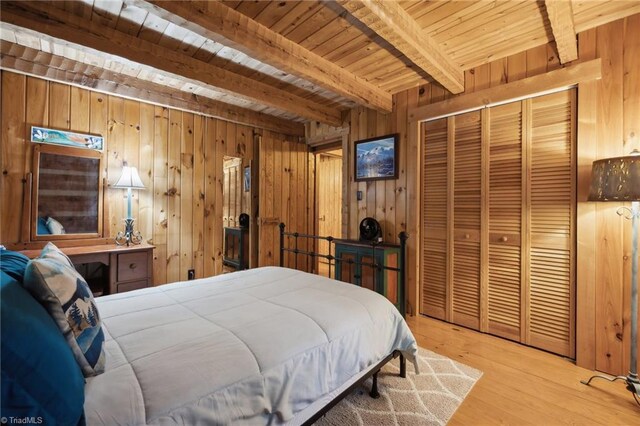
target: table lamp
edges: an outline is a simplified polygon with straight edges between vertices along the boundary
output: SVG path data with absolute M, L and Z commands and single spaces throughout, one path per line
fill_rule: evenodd
M 131 167 L 124 163 L 122 173 L 116 184 L 111 187 L 121 189 L 127 189 L 127 217 L 124 221 L 125 225 L 125 232 L 119 231 L 116 237 L 116 244 L 121 245 L 140 244 L 142 240 L 142 236 L 139 231 L 134 231 L 134 218 L 132 218 L 132 210 L 131 206 L 132 202 L 132 189 L 146 189 L 140 178 L 137 170 L 135 167 Z
M 592 376 L 588 381 L 581 381 L 588 386 L 594 378 L 604 379 L 610 381 L 622 380 L 640 405 L 640 383 L 637 372 L 638 283 L 638 221 L 640 214 L 640 151 L 635 150 L 627 156 L 603 159 L 593 162 L 590 192 L 588 201 L 598 201 L 631 202 L 631 208 L 625 206 L 618 209 L 617 214 L 632 221 L 631 309 L 630 336 L 630 363 L 628 375 L 611 378 L 599 375 Z

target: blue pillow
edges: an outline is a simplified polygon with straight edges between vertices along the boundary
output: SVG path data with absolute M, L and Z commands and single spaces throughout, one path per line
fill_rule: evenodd
M 47 223 L 47 219 L 43 217 L 38 217 L 37 224 L 37 235 L 46 235 L 50 234 L 49 227 L 48 229 Z
M 16 280 L 20 283 L 22 283 L 26 267 L 30 259 L 21 253 L 8 250 L 0 250 L 0 270 Z
M 76 425 L 84 423 L 83 407 L 84 401 L 84 379 L 71 350 L 53 320 L 42 306 L 15 280 L 1 271 L 0 299 L 1 323 L 1 411 L 3 417 L 40 417 L 42 424 Z
M 103 372 L 105 359 L 104 344 L 104 335 L 102 330 L 100 317 L 91 291 L 85 280 L 76 270 L 69 258 L 52 243 L 47 243 L 39 257 L 30 261 L 25 271 L 24 286 L 31 295 L 42 304 L 53 319 L 64 336 L 74 355 L 85 377 L 93 376 Z

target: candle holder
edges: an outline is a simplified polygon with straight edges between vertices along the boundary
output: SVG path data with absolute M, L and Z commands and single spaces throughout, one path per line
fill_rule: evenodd
M 127 218 L 123 220 L 125 224 L 125 231 L 119 231 L 117 235 L 115 240 L 117 245 L 126 245 L 128 246 L 132 244 L 134 245 L 141 244 L 143 238 L 140 232 L 134 230 L 134 226 L 135 218 Z

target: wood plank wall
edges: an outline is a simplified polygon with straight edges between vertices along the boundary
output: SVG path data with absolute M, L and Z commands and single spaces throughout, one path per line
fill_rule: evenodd
M 640 148 L 640 58 L 640 15 L 635 15 L 579 34 L 579 62 L 599 57 L 603 59 L 603 80 L 579 86 L 578 149 L 578 183 L 577 327 L 576 359 L 579 365 L 615 374 L 626 373 L 628 366 L 630 283 L 630 225 L 615 214 L 616 203 L 586 203 L 591 164 L 594 159 L 629 153 L 634 148 Z M 343 127 L 349 126 L 350 134 L 343 138 L 343 169 L 345 193 L 343 211 L 343 236 L 357 238 L 359 220 L 367 216 L 375 217 L 382 225 L 385 241 L 393 241 L 402 229 L 410 233 L 408 260 L 408 295 L 411 313 L 415 313 L 417 294 L 416 254 L 418 249 L 414 222 L 419 213 L 415 198 L 419 189 L 419 172 L 416 162 L 418 129 L 410 128 L 407 119 L 407 109 L 441 101 L 453 96 L 438 85 L 429 84 L 394 95 L 394 112 L 385 115 L 363 108 L 353 108 L 346 116 Z M 550 43 L 465 71 L 465 94 L 548 72 L 561 67 L 554 45 Z M 353 141 L 393 132 L 400 133 L 400 176 L 398 180 L 361 183 L 355 183 L 353 177 Z M 312 123 L 306 132 L 317 138 L 322 128 Z M 357 191 L 363 191 L 363 200 L 357 200 Z
M 259 173 L 260 185 L 260 217 L 258 221 L 259 229 L 259 265 L 279 265 L 280 260 L 279 247 L 279 223 L 285 223 L 287 232 L 313 233 L 315 168 L 313 158 L 306 145 L 295 142 L 292 138 L 266 130 L 261 137 L 260 148 L 260 169 Z M 310 271 L 313 263 L 308 256 L 298 255 L 298 263 L 296 264 L 294 254 L 286 252 L 284 266 Z M 298 249 L 307 250 L 313 247 L 309 240 L 300 239 Z M 293 248 L 293 240 L 287 242 L 287 247 Z
M 579 364 L 613 374 L 626 374 L 629 368 L 630 312 L 631 224 L 617 215 L 615 210 L 623 204 L 613 203 L 586 203 L 592 160 L 608 157 L 625 155 L 640 147 L 640 15 L 636 15 L 579 34 L 579 60 L 602 58 L 602 80 L 581 84 L 578 89 L 578 198 L 577 331 L 577 360 Z
M 29 132 L 32 125 L 104 135 L 106 139 L 106 178 L 112 185 L 119 176 L 124 161 L 138 168 L 146 190 L 135 192 L 132 208 L 137 227 L 149 243 L 154 244 L 154 283 L 159 284 L 186 279 L 188 269 L 195 269 L 196 277 L 210 276 L 222 272 L 222 192 L 224 156 L 240 157 L 246 165 L 254 160 L 254 132 L 261 134 L 261 130 L 191 113 L 99 93 L 2 70 L 1 76 L 2 102 L 1 164 L 3 173 L 1 181 L 0 242 L 7 244 L 20 242 L 20 221 L 22 216 L 23 178 L 32 168 L 32 144 L 29 140 Z M 108 205 L 107 235 L 114 237 L 121 228 L 126 206 L 123 190 L 109 189 L 105 201 Z M 287 156 L 290 149 L 301 156 L 300 169 L 307 174 L 306 145 L 289 141 L 278 146 L 279 154 Z M 296 206 L 298 193 L 306 195 L 303 210 L 307 208 L 306 193 L 297 190 L 292 196 L 285 217 Z M 273 194 L 281 194 L 280 179 L 274 179 Z M 270 132 L 272 138 L 287 139 L 287 137 Z M 300 232 L 305 232 L 306 221 L 300 224 Z M 273 170 L 277 176 L 283 175 L 283 170 Z

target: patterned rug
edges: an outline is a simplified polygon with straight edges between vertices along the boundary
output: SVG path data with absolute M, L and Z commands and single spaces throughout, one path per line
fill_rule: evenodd
M 333 408 L 315 424 L 319 426 L 384 425 L 445 425 L 481 376 L 482 372 L 420 347 L 419 356 L 420 375 L 415 375 L 413 365 L 407 362 L 407 379 L 399 378 L 399 362 L 397 358 L 383 367 L 378 377 L 378 387 L 381 398 L 373 399 L 369 395 L 372 380 L 369 379 L 359 388 Z

